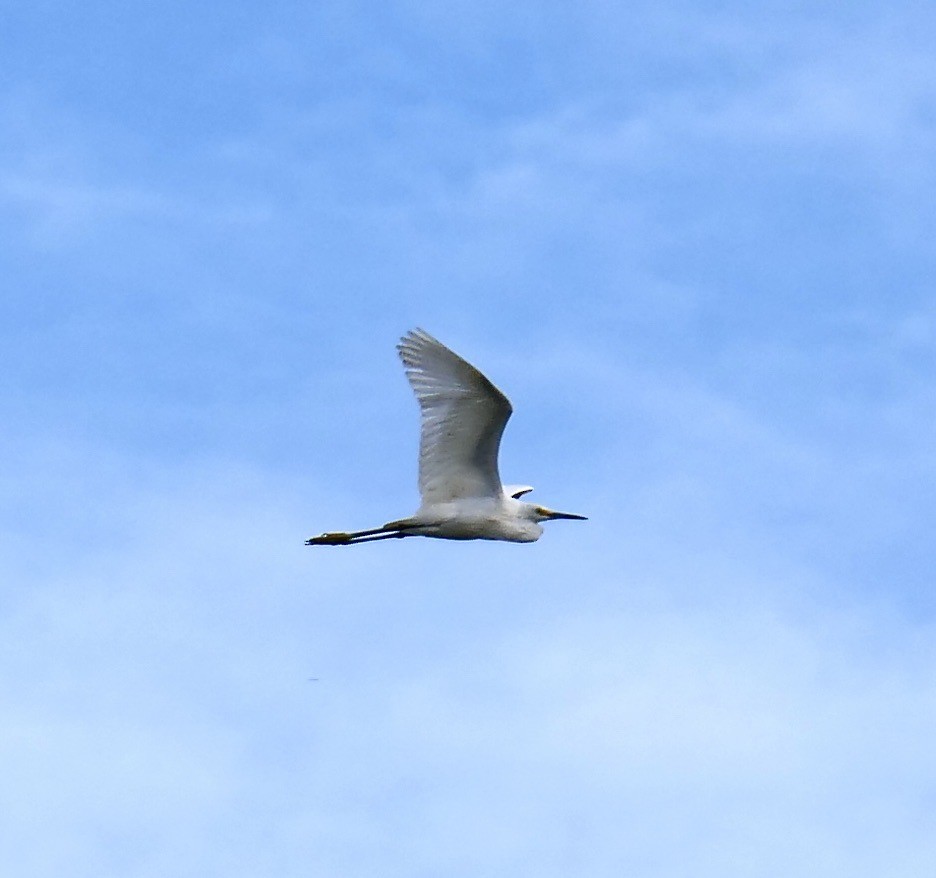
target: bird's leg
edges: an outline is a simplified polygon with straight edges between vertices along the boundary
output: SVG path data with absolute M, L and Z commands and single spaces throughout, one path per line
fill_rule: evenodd
M 414 536 L 414 534 L 408 533 L 401 531 L 393 531 L 391 532 L 386 532 L 354 539 L 349 542 L 353 544 L 376 541 L 394 538 L 403 538 L 409 536 Z
M 384 526 L 384 527 L 354 532 L 329 532 L 307 540 L 305 545 L 343 545 L 406 536 L 407 534 L 397 529 Z

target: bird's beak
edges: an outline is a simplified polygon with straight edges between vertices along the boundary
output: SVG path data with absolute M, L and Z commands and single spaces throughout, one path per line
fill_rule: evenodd
M 586 516 L 575 514 L 559 512 L 548 510 L 548 520 L 564 519 L 571 520 L 588 520 Z

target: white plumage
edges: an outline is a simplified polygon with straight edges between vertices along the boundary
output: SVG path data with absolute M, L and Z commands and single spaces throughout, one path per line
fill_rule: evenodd
M 512 410 L 509 401 L 482 373 L 423 331 L 415 330 L 403 337 L 397 348 L 421 410 L 421 431 L 419 465 L 419 488 L 424 506 L 469 498 L 498 496 L 502 489 L 498 469 L 498 454 L 501 437 Z
M 533 489 L 522 485 L 502 486 L 498 468 L 498 454 L 501 437 L 512 410 L 509 400 L 480 371 L 419 328 L 404 335 L 397 348 L 422 413 L 419 464 L 419 488 L 423 504 L 412 517 L 391 522 L 379 528 L 353 532 L 330 532 L 308 540 L 306 545 L 338 545 L 418 535 L 450 539 L 486 539 L 525 542 L 535 541 L 542 533 L 540 522 L 552 519 L 584 519 L 584 516 L 557 512 L 517 499 Z

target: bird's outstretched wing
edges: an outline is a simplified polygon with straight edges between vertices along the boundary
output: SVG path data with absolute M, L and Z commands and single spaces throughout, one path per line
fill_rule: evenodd
M 419 467 L 419 488 L 424 504 L 442 503 L 466 497 L 501 497 L 502 489 L 498 468 L 498 450 L 503 430 L 512 412 L 508 399 L 478 370 L 424 331 L 418 329 L 405 334 L 397 347 L 411 385 L 421 408 L 421 433 Z

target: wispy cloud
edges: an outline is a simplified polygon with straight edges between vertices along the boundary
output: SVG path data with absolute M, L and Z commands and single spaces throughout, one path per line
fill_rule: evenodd
M 285 541 L 305 516 L 297 490 L 228 472 L 190 473 L 191 487 L 134 489 L 123 508 L 135 524 L 118 546 L 80 558 L 75 570 L 22 594 L 3 622 L 8 724 L 2 751 L 12 766 L 6 822 L 20 842 L 9 864 L 53 871 L 80 853 L 91 868 L 142 874 L 178 863 L 183 852 L 199 870 L 220 868 L 233 850 L 245 875 L 263 868 L 274 847 L 285 874 L 298 874 L 311 855 L 358 875 L 401 872 L 414 862 L 464 875 L 531 862 L 545 875 L 564 874 L 569 861 L 594 874 L 651 861 L 655 872 L 674 875 L 690 856 L 701 874 L 773 875 L 826 857 L 837 874 L 873 875 L 891 861 L 908 875 L 933 852 L 925 818 L 936 767 L 927 744 L 936 698 L 927 670 L 934 660 L 931 631 L 878 599 L 836 606 L 817 579 L 809 597 L 798 582 L 766 575 L 752 556 L 714 578 L 691 557 L 667 570 L 634 570 L 610 542 L 601 568 L 570 590 L 549 579 L 595 563 L 582 558 L 526 555 L 520 576 L 513 555 L 474 552 L 470 568 L 431 543 L 414 552 L 311 555 Z M 38 844 L 57 825 L 55 847 Z M 445 620 L 459 614 L 458 634 Z

